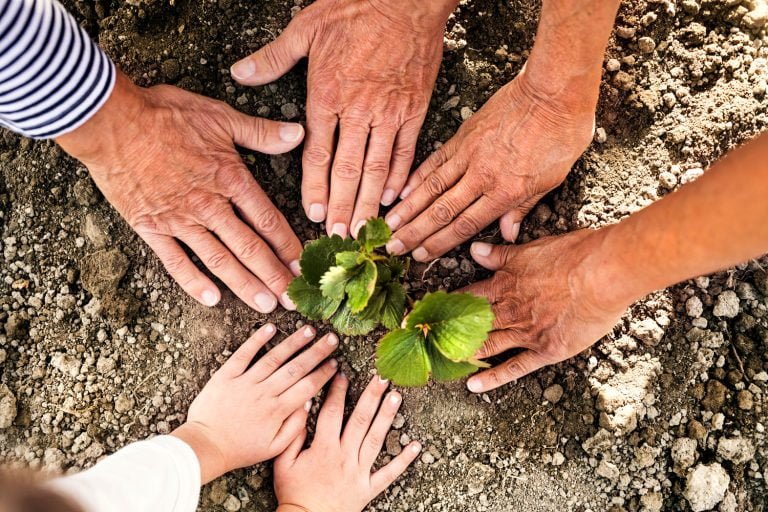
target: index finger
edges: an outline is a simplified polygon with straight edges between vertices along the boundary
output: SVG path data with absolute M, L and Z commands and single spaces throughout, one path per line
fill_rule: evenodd
M 467 388 L 474 393 L 480 393 L 492 390 L 519 379 L 547 365 L 547 363 L 539 354 L 531 350 L 526 350 L 518 354 L 513 356 L 505 362 L 490 369 L 484 371 L 470 378 L 467 382 Z

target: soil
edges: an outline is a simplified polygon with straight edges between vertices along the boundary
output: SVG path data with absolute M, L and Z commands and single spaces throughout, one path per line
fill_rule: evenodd
M 610 335 L 580 356 L 488 394 L 473 396 L 459 383 L 404 391 L 404 404 L 382 462 L 410 439 L 420 439 L 427 450 L 403 478 L 370 506 L 371 510 L 416 511 L 632 511 L 685 510 L 758 511 L 768 509 L 768 447 L 765 434 L 768 375 L 768 276 L 764 259 L 658 292 L 632 307 Z M 249 310 L 228 292 L 219 306 L 208 310 L 185 296 L 154 257 L 96 190 L 85 169 L 50 142 L 32 142 L 3 131 L 0 135 L 0 223 L 3 263 L 0 302 L 0 461 L 52 471 L 78 471 L 131 441 L 174 429 L 205 380 L 254 327 L 270 319 L 286 334 L 304 323 L 299 315 L 280 310 L 266 317 Z M 697 177 L 729 149 L 759 133 L 768 123 L 766 25 L 768 9 L 764 0 L 626 0 L 607 51 L 595 141 L 562 186 L 543 200 L 524 222 L 522 240 L 615 222 Z M 269 86 L 245 89 L 231 82 L 228 65 L 274 38 L 302 5 L 302 0 L 219 1 L 161 0 L 69 0 L 64 2 L 125 72 L 142 85 L 169 83 L 227 101 L 242 111 L 271 118 L 304 117 L 305 66 Z M 445 57 L 418 149 L 418 161 L 445 140 L 502 85 L 518 74 L 533 41 L 540 4 L 532 0 L 465 0 L 447 25 Z M 315 239 L 323 229 L 307 221 L 299 204 L 300 154 L 281 157 L 243 154 L 254 175 L 288 217 L 301 239 Z M 203 489 L 200 511 L 271 510 L 275 505 L 268 464 L 228 475 Z M 472 263 L 465 245 L 430 266 L 413 265 L 409 278 L 413 293 L 441 288 L 454 289 L 488 275 Z M 340 356 L 356 397 L 372 372 L 375 336 L 343 339 Z M 495 227 L 478 237 L 499 242 Z

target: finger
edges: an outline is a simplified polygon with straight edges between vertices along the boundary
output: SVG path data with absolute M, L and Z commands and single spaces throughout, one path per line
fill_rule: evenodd
M 429 155 L 427 159 L 408 177 L 406 184 L 400 195 L 401 199 L 405 199 L 424 182 L 427 176 L 434 172 L 449 161 L 454 153 L 451 151 L 452 145 L 449 140 L 449 142 L 441 146 Z
M 356 238 L 359 230 L 369 218 L 377 217 L 384 187 L 388 177 L 395 135 L 391 128 L 385 127 L 374 127 L 371 131 L 360 184 L 354 211 L 351 222 L 353 236 Z
M 273 389 L 276 394 L 281 394 L 296 383 L 303 378 L 313 370 L 335 350 L 338 345 L 338 337 L 331 333 L 318 340 L 313 346 L 284 365 L 264 382 Z
M 297 459 L 304 447 L 307 436 L 307 430 L 305 425 L 299 433 L 280 455 L 275 460 L 274 464 L 277 469 L 280 465 L 294 461 Z M 307 402 L 311 409 L 311 401 Z M 284 462 L 280 460 L 284 458 Z
M 281 154 L 290 151 L 299 145 L 304 136 L 304 129 L 299 123 L 284 123 L 247 115 L 227 106 L 227 115 L 230 125 L 230 132 L 235 143 L 244 147 L 267 154 Z
M 349 381 L 343 373 L 339 373 L 334 379 L 324 403 L 318 415 L 315 440 L 321 439 L 325 441 L 335 441 L 337 444 L 340 440 L 344 414 L 345 399 Z
M 315 396 L 334 375 L 338 367 L 338 363 L 335 359 L 331 359 L 322 365 L 312 373 L 305 377 L 278 397 L 281 403 L 290 410 L 299 407 L 308 400 Z
M 395 236 L 386 247 L 391 254 L 402 254 L 408 250 L 399 238 L 398 230 L 416 218 L 430 206 L 435 204 L 437 200 L 459 180 L 466 170 L 466 166 L 461 162 L 454 159 L 427 175 L 424 181 L 408 195 L 408 197 L 396 205 L 387 215 L 385 219 L 389 227 L 395 232 Z
M 523 216 L 519 210 L 514 209 L 500 217 L 499 224 L 501 233 L 504 240 L 510 243 L 514 243 L 519 235 Z
M 421 127 L 424 121 L 424 116 L 405 122 L 398 132 L 395 141 L 391 159 L 389 173 L 381 199 L 381 204 L 385 206 L 391 205 L 402 191 L 405 184 L 408 178 L 415 155 L 415 151 Z
M 284 215 L 274 205 L 255 180 L 252 186 L 237 192 L 231 199 L 247 223 L 254 229 L 267 241 L 278 257 L 289 269 L 294 276 L 300 274 L 299 260 L 302 249 L 301 243 L 290 226 Z
M 289 358 L 313 339 L 315 335 L 315 330 L 309 326 L 305 327 L 293 333 L 287 338 L 270 350 L 254 364 L 252 368 L 248 370 L 247 375 L 256 382 L 262 382 L 270 376 L 282 366 Z
M 314 106 L 313 98 L 310 94 L 307 103 L 307 133 L 304 147 L 302 165 L 303 170 L 302 181 L 302 203 L 308 218 L 314 222 L 321 222 L 325 220 L 327 212 L 330 167 L 334 152 L 335 135 L 338 122 L 338 118 L 335 114 Z
M 413 257 L 418 261 L 431 261 L 473 237 L 483 229 L 488 226 L 502 214 L 505 208 L 488 196 L 483 196 L 462 212 L 447 226 L 425 240 L 413 252 Z
M 307 400 L 303 406 L 296 410 L 285 420 L 275 436 L 271 446 L 275 453 L 281 453 L 287 449 L 296 439 L 301 437 L 302 433 L 306 434 L 306 425 L 308 414 L 312 404 L 311 400 Z
M 348 421 L 342 437 L 342 445 L 351 456 L 358 457 L 362 442 L 369 429 L 378 409 L 381 398 L 389 384 L 388 380 L 375 376 L 369 383 L 362 394 L 355 408 Z
M 256 52 L 241 60 L 231 66 L 230 73 L 235 80 L 244 85 L 262 85 L 274 81 L 289 71 L 301 59 L 307 56 L 310 48 L 311 38 L 311 32 L 307 30 L 295 19 L 286 28 L 280 36 Z
M 481 185 L 474 180 L 464 178 L 437 199 L 414 220 L 397 230 L 389 244 L 399 249 L 398 242 L 406 252 L 418 247 L 423 241 L 447 226 L 479 197 L 482 195 Z M 429 255 L 423 246 L 420 251 L 415 251 L 412 257 L 418 261 L 428 261 Z
M 343 238 L 347 236 L 360 181 L 365 152 L 370 129 L 362 123 L 349 121 L 342 118 L 340 122 L 339 140 L 331 172 L 331 190 L 329 200 L 326 227 L 329 235 L 337 234 Z
M 239 262 L 253 275 L 257 277 L 272 293 L 259 295 L 252 295 L 250 300 L 254 301 L 258 310 L 264 312 L 268 312 L 274 309 L 275 297 L 279 297 L 282 304 L 286 309 L 295 310 L 295 306 L 288 296 L 286 290 L 294 275 L 273 252 L 269 245 L 241 220 L 235 214 L 230 215 L 222 215 L 209 219 L 207 227 L 214 232 L 236 257 Z
M 219 289 L 193 262 L 177 242 L 170 236 L 150 234 L 139 234 L 158 257 L 167 271 L 186 293 L 205 306 L 212 307 L 218 303 L 221 297 Z
M 505 267 L 509 262 L 516 248 L 509 245 L 494 245 L 482 242 L 475 242 L 471 245 L 470 252 L 474 260 L 487 269 L 495 271 Z
M 390 428 L 399 409 L 402 401 L 401 395 L 397 392 L 393 391 L 386 396 L 368 432 L 365 437 L 360 450 L 359 459 L 359 463 L 365 467 L 371 468 L 380 452 Z
M 497 355 L 514 348 L 528 348 L 529 345 L 520 334 L 512 331 L 502 330 L 492 331 L 489 335 L 483 346 L 479 349 L 475 356 L 477 359 L 482 359 Z
M 416 458 L 421 451 L 422 448 L 420 443 L 413 441 L 397 456 L 385 466 L 371 476 L 371 487 L 376 496 L 381 493 L 388 487 L 401 475 Z
M 260 328 L 239 347 L 228 360 L 224 363 L 219 371 L 224 375 L 232 378 L 239 376 L 245 372 L 253 361 L 254 358 L 260 349 L 274 336 L 276 329 L 273 324 L 269 323 L 264 325 Z
M 245 304 L 263 313 L 268 313 L 274 310 L 277 304 L 277 300 L 270 290 L 261 281 L 242 265 L 232 252 L 207 230 L 203 228 L 193 233 L 185 234 L 181 239 L 200 259 L 203 264 L 238 296 Z
M 495 367 L 484 371 L 470 378 L 467 382 L 467 386 L 470 391 L 476 393 L 482 393 L 499 387 L 503 385 L 517 380 L 528 374 L 541 368 L 547 364 L 540 355 L 531 350 L 526 350 Z

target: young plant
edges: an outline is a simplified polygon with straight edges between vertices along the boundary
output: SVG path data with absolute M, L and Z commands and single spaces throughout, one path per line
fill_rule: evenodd
M 302 253 L 300 261 L 302 275 L 294 279 L 287 290 L 300 313 L 311 319 L 330 321 L 337 331 L 346 335 L 361 335 L 369 333 L 380 324 L 391 330 L 398 327 L 404 314 L 406 294 L 400 281 L 405 272 L 405 265 L 399 258 L 383 254 L 381 248 L 390 240 L 391 232 L 383 219 L 371 219 L 360 229 L 357 240 L 343 239 L 337 235 L 329 237 L 325 236 L 308 244 Z
M 493 323 L 494 315 L 487 300 L 470 294 L 449 294 L 444 292 L 428 293 L 421 301 L 416 302 L 412 311 L 406 318 L 403 327 L 392 331 L 382 338 L 377 349 L 376 367 L 380 375 L 401 386 L 424 386 L 431 375 L 438 381 L 450 381 L 466 376 L 487 365 L 475 359 L 474 355 L 486 339 Z

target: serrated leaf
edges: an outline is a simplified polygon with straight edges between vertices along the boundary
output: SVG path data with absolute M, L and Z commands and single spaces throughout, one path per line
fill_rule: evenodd
M 469 362 L 454 362 L 444 356 L 432 343 L 427 342 L 427 351 L 432 370 L 432 375 L 435 380 L 441 382 L 446 382 L 456 380 L 471 374 L 477 371 L 478 367 Z
M 340 301 L 343 300 L 346 286 L 351 277 L 348 271 L 344 268 L 340 266 L 333 266 L 320 278 L 320 289 L 323 295 L 329 298 Z
M 378 321 L 381 317 L 381 311 L 385 301 L 387 294 L 385 290 L 377 286 L 366 307 L 359 315 L 361 318 L 371 320 Z
M 320 287 L 320 279 L 330 268 L 336 264 L 335 254 L 346 251 L 357 251 L 360 247 L 358 243 L 351 239 L 342 239 L 339 235 L 334 235 L 330 237 L 322 237 L 307 244 L 302 253 L 300 260 L 300 264 L 302 275 L 308 284 L 316 287 Z
M 362 262 L 361 255 L 358 251 L 345 251 L 336 254 L 336 264 L 348 270 L 350 270 L 354 268 Z
M 390 380 L 396 385 L 409 387 L 422 386 L 427 383 L 431 369 L 424 338 L 420 331 L 409 329 L 397 329 L 384 336 L 377 347 L 377 358 L 376 365 L 379 375 Z
M 377 280 L 378 284 L 384 284 L 392 280 L 392 272 L 389 266 L 386 262 L 378 261 L 376 264 L 378 273 Z
M 388 262 L 388 266 L 390 270 L 392 279 L 397 279 L 403 276 L 407 270 L 407 263 L 405 263 L 399 258 L 393 256 L 389 258 Z
M 420 301 L 416 303 L 406 322 L 406 328 L 416 328 L 417 325 L 428 326 L 430 340 L 444 356 L 453 361 L 463 361 L 472 357 L 482 345 L 493 325 L 494 316 L 487 299 L 467 293 L 451 294 L 444 292 L 429 293 Z
M 377 272 L 377 267 L 371 260 L 366 259 L 355 272 L 353 276 L 349 278 L 346 284 L 347 303 L 352 312 L 357 313 L 361 312 L 366 306 L 374 291 L 376 282 Z
M 311 319 L 318 320 L 326 320 L 334 314 L 342 301 L 332 299 L 325 297 L 319 289 L 310 285 L 301 275 L 293 279 L 289 285 L 287 291 L 290 298 L 296 305 L 298 311 L 305 316 Z
M 385 245 L 390 239 L 392 234 L 390 228 L 382 218 L 372 218 L 358 231 L 358 242 L 364 247 L 366 251 L 370 252 L 377 248 Z
M 400 327 L 405 310 L 406 293 L 402 285 L 398 282 L 390 282 L 385 286 L 386 295 L 381 312 L 381 323 L 388 329 L 392 330 Z
M 364 319 L 351 311 L 346 302 L 340 308 L 332 319 L 332 324 L 337 331 L 344 335 L 365 335 L 372 331 L 378 324 L 378 322 Z

